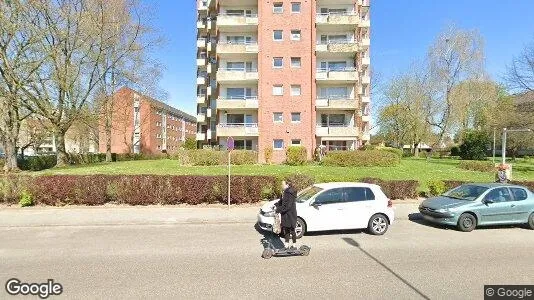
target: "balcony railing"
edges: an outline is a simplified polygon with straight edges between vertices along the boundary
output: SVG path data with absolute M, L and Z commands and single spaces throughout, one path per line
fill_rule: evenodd
M 230 82 L 251 81 L 257 81 L 259 78 L 258 72 L 256 68 L 219 68 L 217 72 L 217 80 L 220 82 L 226 82 L 226 83 Z
M 359 18 L 358 13 L 354 11 L 348 12 L 340 12 L 318 13 L 316 16 L 316 25 L 346 25 L 354 27 L 358 24 Z
M 250 53 L 258 53 L 258 45 L 257 41 L 219 41 L 217 44 L 217 54 L 229 54 Z
M 358 79 L 357 72 L 357 68 L 353 67 L 348 67 L 338 68 L 317 68 L 316 79 L 319 81 L 330 81 L 351 82 L 356 82 Z
M 258 123 L 226 123 L 222 124 L 217 124 L 217 135 L 220 136 L 258 136 Z
M 221 97 L 217 99 L 217 109 L 256 109 L 259 107 L 258 96 L 231 96 L 229 97 Z
M 257 30 L 258 20 L 258 14 L 246 14 L 242 13 L 240 14 L 219 14 L 217 18 L 217 26 L 220 28 L 230 28 L 233 26 L 243 26 L 239 28 L 241 28 L 244 30 L 248 29 L 251 30 Z
M 354 137 L 358 135 L 358 130 L 355 126 L 342 123 L 335 123 L 331 122 L 327 123 L 318 124 L 316 130 L 316 136 L 329 136 Z
M 317 42 L 316 51 L 320 52 L 345 53 L 353 53 L 358 51 L 357 43 L 353 40 L 334 40 L 330 41 L 319 41 Z
M 357 109 L 357 105 L 356 100 L 347 95 L 340 95 L 338 96 L 337 96 L 320 97 L 316 99 L 316 106 L 317 108 L 340 109 Z

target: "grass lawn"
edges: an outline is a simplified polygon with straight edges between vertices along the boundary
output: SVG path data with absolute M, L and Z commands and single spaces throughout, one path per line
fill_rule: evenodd
M 380 178 L 387 180 L 394 180 L 413 179 L 421 182 L 421 189 L 426 189 L 426 182 L 433 180 L 456 180 L 480 182 L 490 182 L 494 180 L 494 174 L 464 170 L 457 167 L 459 160 L 445 159 L 403 159 L 400 165 L 392 167 L 367 167 L 363 168 L 337 167 L 328 167 L 315 165 L 299 166 L 275 165 L 260 165 L 232 166 L 232 174 L 239 175 L 273 175 L 278 176 L 287 174 L 300 173 L 314 176 L 317 182 L 340 181 L 354 181 L 366 177 Z M 180 166 L 176 160 L 147 160 L 145 161 L 130 161 L 98 164 L 85 166 L 60 168 L 30 173 L 36 175 L 55 175 L 59 174 L 78 175 L 105 174 L 113 175 L 122 174 L 192 175 L 227 175 L 227 166 L 211 166 L 207 167 L 197 166 Z M 513 179 L 534 181 L 534 162 L 518 161 L 513 163 Z

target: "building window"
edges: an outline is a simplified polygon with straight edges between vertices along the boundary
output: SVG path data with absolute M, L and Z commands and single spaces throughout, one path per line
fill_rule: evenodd
M 281 2 L 274 2 L 273 5 L 273 13 L 278 14 L 284 13 L 283 12 L 283 3 Z
M 300 96 L 301 94 L 301 85 L 291 85 L 291 96 Z
M 283 94 L 283 85 L 274 85 L 273 88 L 273 95 L 278 96 L 282 96 Z
M 273 40 L 276 41 L 283 41 L 283 31 L 281 30 L 274 30 L 273 33 Z
M 274 57 L 273 60 L 273 68 L 283 68 L 283 58 L 281 57 Z
M 273 142 L 273 149 L 276 150 L 283 150 L 284 146 L 284 141 L 281 139 L 275 139 Z
M 300 68 L 301 66 L 301 58 L 299 57 L 291 57 L 291 67 L 294 68 Z
M 294 146 L 300 146 L 301 144 L 301 140 L 299 139 L 294 139 L 291 141 L 291 145 Z
M 301 31 L 299 30 L 291 30 L 291 40 L 298 41 L 302 40 L 301 39 Z
M 301 9 L 301 3 L 299 2 L 293 2 L 291 3 L 292 7 L 291 12 L 294 13 L 300 13 Z
M 273 114 L 273 122 L 276 123 L 283 123 L 283 113 L 281 112 L 276 112 L 274 113 Z
M 298 112 L 294 113 L 291 113 L 291 121 L 294 123 L 299 123 L 301 120 L 301 114 Z

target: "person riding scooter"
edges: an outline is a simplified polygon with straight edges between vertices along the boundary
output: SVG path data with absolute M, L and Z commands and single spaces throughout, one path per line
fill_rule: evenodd
M 295 230 L 297 219 L 296 200 L 297 192 L 292 183 L 292 182 L 286 180 L 282 182 L 283 193 L 281 199 L 275 204 L 276 208 L 275 212 L 281 214 L 281 220 L 282 234 L 285 239 L 285 249 L 296 249 L 296 234 Z M 290 234 L 292 243 L 290 245 Z

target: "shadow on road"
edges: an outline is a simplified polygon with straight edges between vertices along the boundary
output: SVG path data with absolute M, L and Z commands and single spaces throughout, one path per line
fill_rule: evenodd
M 431 299 L 423 293 L 398 274 L 390 268 L 385 264 L 368 252 L 362 248 L 358 242 L 351 238 L 342 238 L 346 243 L 350 245 L 359 249 L 360 251 L 373 260 L 393 275 L 419 295 L 423 298 L 426 299 Z
M 261 229 L 258 225 L 259 224 L 255 224 L 254 227 L 256 231 L 262 235 L 260 242 L 264 248 L 280 249 L 284 248 L 284 245 L 280 237 L 272 232 L 265 231 Z
M 454 226 L 447 225 L 437 224 L 424 220 L 422 215 L 419 213 L 413 213 L 408 216 L 410 221 L 419 225 L 422 225 L 428 227 L 444 230 L 448 230 L 452 229 L 455 230 Z M 524 226 L 516 224 L 517 225 L 502 225 L 482 226 L 476 227 L 475 231 L 476 230 L 488 230 L 508 228 L 513 228 L 526 229 L 526 226 Z

